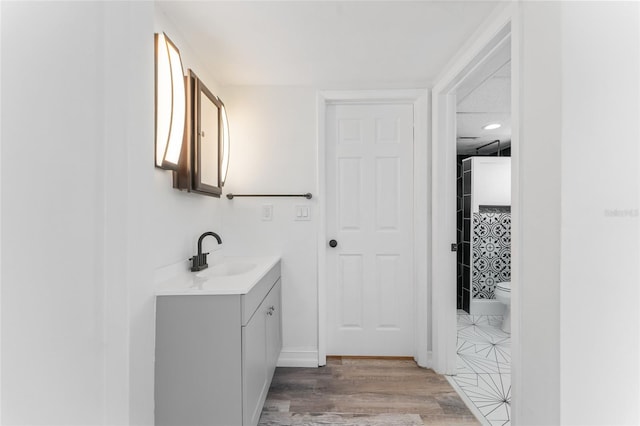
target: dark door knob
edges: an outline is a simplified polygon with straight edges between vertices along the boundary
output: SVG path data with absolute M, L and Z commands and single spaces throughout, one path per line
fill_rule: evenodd
M 335 248 L 338 244 L 336 240 L 333 239 L 329 241 L 329 243 L 330 247 Z

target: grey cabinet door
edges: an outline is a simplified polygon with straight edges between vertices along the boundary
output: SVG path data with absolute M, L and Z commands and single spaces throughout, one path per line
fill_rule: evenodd
M 156 306 L 155 414 L 155 424 L 159 426 L 237 426 L 242 424 L 241 409 L 241 353 L 239 296 L 169 296 L 158 298 Z
M 267 318 L 266 336 L 267 354 L 267 371 L 269 383 L 273 376 L 275 369 L 282 347 L 282 331 L 281 323 L 282 319 L 281 298 L 281 283 L 279 279 L 267 297 L 265 303 L 271 314 Z
M 258 423 L 264 399 L 268 390 L 266 339 L 267 309 L 263 302 L 258 308 L 247 325 L 242 327 L 242 378 L 243 400 L 243 426 L 254 425 Z

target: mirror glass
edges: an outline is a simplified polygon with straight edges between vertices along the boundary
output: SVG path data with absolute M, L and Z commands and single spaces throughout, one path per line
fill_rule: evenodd
M 200 99 L 199 121 L 200 125 L 198 141 L 199 153 L 198 157 L 199 161 L 198 168 L 200 177 L 199 184 L 211 187 L 219 187 L 219 139 L 220 134 L 219 129 L 219 123 L 220 109 L 217 104 L 217 99 L 201 84 L 199 97 Z

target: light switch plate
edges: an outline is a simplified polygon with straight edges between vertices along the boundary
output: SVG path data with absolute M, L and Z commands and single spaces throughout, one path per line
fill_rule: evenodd
M 308 205 L 296 205 L 295 208 L 294 213 L 294 217 L 295 221 L 310 221 L 310 209 Z
M 262 221 L 272 221 L 273 219 L 273 205 L 271 204 L 263 204 L 261 210 L 261 217 Z

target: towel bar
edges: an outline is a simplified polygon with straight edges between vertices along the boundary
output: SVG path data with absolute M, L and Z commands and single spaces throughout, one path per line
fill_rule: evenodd
M 312 193 L 298 194 L 236 194 L 230 193 L 225 196 L 229 199 L 232 199 L 236 197 L 304 197 L 308 199 L 312 199 Z

